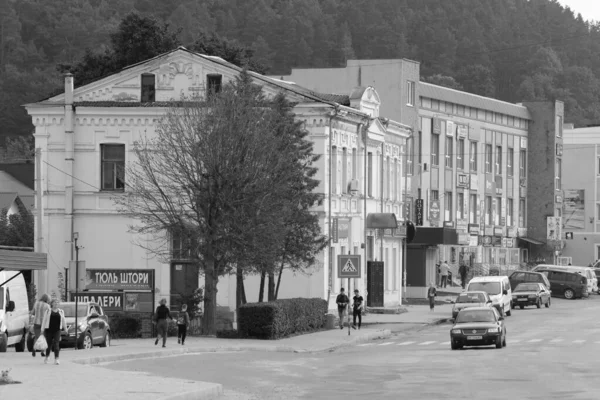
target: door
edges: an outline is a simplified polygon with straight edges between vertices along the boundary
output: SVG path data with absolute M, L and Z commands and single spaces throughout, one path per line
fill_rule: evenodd
M 375 261 L 367 261 L 367 288 L 368 292 L 367 299 L 367 306 L 372 307 L 384 307 L 384 263 Z
M 556 295 L 562 295 L 564 291 L 565 285 L 565 273 L 557 271 L 548 271 L 548 277 L 551 284 L 551 288 L 552 292 Z
M 170 301 L 171 307 L 175 306 L 179 306 L 184 303 L 187 303 L 194 294 L 195 290 L 199 288 L 199 268 L 194 264 L 183 264 L 171 264 L 171 270 Z

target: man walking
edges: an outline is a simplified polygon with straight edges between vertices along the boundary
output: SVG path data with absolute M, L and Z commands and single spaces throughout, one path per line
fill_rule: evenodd
M 449 266 L 447 263 L 447 261 L 444 261 L 441 265 L 440 267 L 441 271 L 441 276 L 442 280 L 441 287 L 446 288 L 448 279 L 449 271 Z
M 345 289 L 341 287 L 340 292 L 336 298 L 336 302 L 338 306 L 339 322 L 340 329 L 343 329 L 343 322 L 344 316 L 349 300 L 348 296 L 345 293 Z
M 462 263 L 459 268 L 459 276 L 460 274 L 462 288 L 465 289 L 466 285 L 467 276 L 468 272 L 468 269 L 465 263 Z
M 354 293 L 353 302 L 353 329 L 356 329 L 356 320 L 358 316 L 358 329 L 360 330 L 361 325 L 362 321 L 363 297 L 359 295 L 359 289 L 355 289 Z

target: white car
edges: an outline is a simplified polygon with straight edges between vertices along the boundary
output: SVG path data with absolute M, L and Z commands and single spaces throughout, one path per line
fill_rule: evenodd
M 6 352 L 8 346 L 14 346 L 17 352 L 24 352 L 26 345 L 25 339 L 29 321 L 29 306 L 27 292 L 25 282 L 23 276 L 17 272 L 11 271 L 0 271 L 0 284 L 5 283 L 0 288 L 0 352 Z

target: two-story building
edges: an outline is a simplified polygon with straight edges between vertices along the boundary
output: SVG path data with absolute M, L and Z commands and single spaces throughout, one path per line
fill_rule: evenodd
M 109 269 L 119 270 L 128 269 L 154 270 L 157 301 L 187 289 L 202 286 L 200 272 L 194 265 L 174 259 L 167 263 L 154 256 L 146 238 L 133 235 L 127 227 L 138 222 L 118 211 L 112 199 L 127 190 L 126 164 L 132 163 L 134 142 L 143 136 L 153 137 L 162 117 L 181 95 L 190 96 L 204 93 L 207 89 L 216 90 L 236 77 L 241 69 L 217 57 L 207 56 L 179 48 L 75 89 L 72 75 L 65 77 L 65 93 L 25 106 L 35 127 L 35 145 L 38 150 L 36 184 L 36 251 L 48 252 L 48 271 L 37 273 L 36 280 L 39 292 L 58 290 L 59 277 L 76 257 L 74 237 L 80 247 L 78 256 L 88 270 Z M 297 119 L 303 122 L 314 145 L 314 152 L 321 155 L 318 164 L 319 191 L 327 196 L 322 206 L 313 210 L 320 215 L 323 232 L 332 234 L 331 245 L 308 275 L 284 272 L 278 297 L 322 297 L 331 300 L 331 308 L 335 308 L 335 295 L 345 282 L 337 278 L 336 256 L 342 254 L 374 254 L 378 245 L 380 257 L 395 267 L 388 271 L 385 293 L 379 293 L 386 304 L 399 304 L 401 300 L 400 284 L 402 252 L 401 238 L 390 230 L 376 239 L 366 237 L 368 214 L 399 213 L 404 190 L 400 179 L 404 174 L 404 149 L 411 128 L 380 115 L 381 104 L 378 93 L 371 87 L 348 87 L 344 95 L 321 94 L 291 83 L 250 72 L 251 76 L 269 98 L 282 91 L 295 104 L 294 111 Z M 235 309 L 235 277 L 221 277 L 217 302 Z M 248 276 L 245 281 L 248 301 L 257 301 L 259 277 Z M 364 290 L 366 283 L 363 263 L 362 278 L 353 281 L 352 286 Z

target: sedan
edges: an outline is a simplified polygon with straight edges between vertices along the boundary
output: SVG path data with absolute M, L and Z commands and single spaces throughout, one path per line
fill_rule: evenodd
M 468 291 L 460 294 L 455 301 L 452 311 L 452 318 L 455 319 L 460 311 L 463 309 L 471 307 L 492 307 L 492 300 L 486 292 L 482 291 Z
M 488 307 L 475 307 L 465 309 L 460 311 L 450 332 L 451 350 L 461 349 L 465 346 L 482 346 L 495 345 L 498 350 L 506 346 L 506 328 L 504 322 L 504 317 L 500 315 L 496 309 Z
M 512 293 L 512 303 L 514 308 L 518 305 L 521 310 L 526 306 L 533 305 L 537 306 L 537 308 L 541 308 L 542 304 L 547 308 L 549 308 L 551 304 L 551 292 L 543 284 L 537 283 L 519 283 Z

